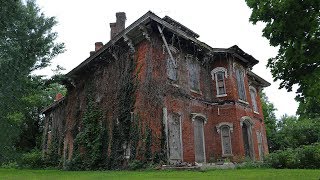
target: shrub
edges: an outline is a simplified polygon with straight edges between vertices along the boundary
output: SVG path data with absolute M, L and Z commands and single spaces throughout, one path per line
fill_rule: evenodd
M 29 168 L 40 168 L 44 166 L 44 163 L 42 158 L 42 154 L 40 150 L 35 149 L 30 152 L 23 154 L 21 158 L 18 163 L 18 164 L 20 167 Z
M 270 154 L 266 157 L 266 163 L 275 168 L 312 168 L 310 169 L 320 168 L 320 144 L 318 143 L 316 144 L 303 146 L 299 148 L 293 149 L 289 148 L 285 150 L 280 150 Z
M 129 161 L 128 168 L 130 170 L 136 170 L 145 168 L 146 164 L 145 162 L 138 160 L 134 160 L 130 162 Z

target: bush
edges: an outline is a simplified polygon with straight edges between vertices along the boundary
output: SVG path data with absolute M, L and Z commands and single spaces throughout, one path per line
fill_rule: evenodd
M 302 147 L 294 149 L 289 148 L 285 150 L 280 150 L 273 153 L 270 153 L 266 158 L 266 163 L 275 168 L 291 168 L 289 169 L 298 168 L 312 168 L 310 169 L 320 168 L 320 145 L 318 142 L 317 144 L 311 145 L 302 146 Z
M 144 169 L 146 165 L 146 163 L 140 160 L 133 160 L 128 163 L 128 168 L 129 170 L 133 170 Z
M 42 168 L 44 166 L 44 162 L 42 158 L 42 154 L 40 150 L 32 150 L 31 152 L 23 154 L 21 158 L 18 163 L 19 166 L 25 168 Z

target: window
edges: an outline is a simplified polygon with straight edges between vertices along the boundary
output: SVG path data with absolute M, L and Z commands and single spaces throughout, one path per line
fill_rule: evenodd
M 222 154 L 224 156 L 232 155 L 231 135 L 231 133 L 229 133 L 233 131 L 233 124 L 231 123 L 225 122 L 221 122 L 223 123 L 220 123 L 216 126 L 217 130 L 217 132 L 221 134 L 221 138 Z
M 169 56 L 167 58 L 167 75 L 169 79 L 173 81 L 177 81 L 178 79 L 178 75 L 177 60 L 179 57 L 179 52 L 175 47 L 171 46 L 169 46 L 169 50 L 171 51 L 173 59 Z
M 217 97 L 220 97 L 228 95 L 226 93 L 225 79 L 227 76 L 227 70 L 225 68 L 221 67 L 218 67 L 216 68 L 211 71 L 212 79 L 215 80 L 217 95 Z
M 167 74 L 168 78 L 174 81 L 177 81 L 177 66 L 176 68 L 171 58 L 169 58 L 171 57 L 167 58 Z
M 236 75 L 237 85 L 239 98 L 240 100 L 247 101 L 245 90 L 244 77 L 244 70 L 240 68 L 236 68 Z
M 222 145 L 223 155 L 232 154 L 231 149 L 231 145 L 230 130 L 229 126 L 222 126 L 221 129 L 221 135 Z
M 191 89 L 195 91 L 200 91 L 200 85 L 199 81 L 200 77 L 200 68 L 197 59 L 190 55 L 187 55 L 188 68 L 189 74 L 189 84 Z
M 250 87 L 250 94 L 252 103 L 253 111 L 256 113 L 258 113 L 257 101 L 256 100 L 257 95 L 256 90 L 252 87 Z

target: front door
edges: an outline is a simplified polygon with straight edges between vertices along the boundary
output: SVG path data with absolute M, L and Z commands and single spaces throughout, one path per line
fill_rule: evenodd
M 170 114 L 168 117 L 168 133 L 169 139 L 168 137 L 169 147 L 169 158 L 171 163 L 173 163 L 177 161 L 182 161 L 182 151 L 181 132 L 181 126 L 180 115 L 178 114 Z
M 205 162 L 205 158 L 204 139 L 204 121 L 200 118 L 195 118 L 194 123 L 194 135 L 195 153 L 195 160 L 197 163 L 201 163 Z

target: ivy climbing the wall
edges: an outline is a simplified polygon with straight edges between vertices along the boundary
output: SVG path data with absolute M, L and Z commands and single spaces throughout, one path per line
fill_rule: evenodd
M 87 97 L 86 101 L 87 103 L 87 107 L 84 113 L 82 119 L 82 123 L 80 127 L 75 127 L 80 129 L 79 133 L 76 136 L 74 143 L 74 151 L 73 158 L 70 163 L 69 167 L 72 169 L 77 170 L 77 169 L 94 170 L 101 168 L 103 166 L 104 162 L 102 154 L 103 137 L 106 133 L 103 124 L 102 112 L 99 108 L 95 103 L 93 97 L 94 97 L 92 84 L 90 83 L 87 88 Z

